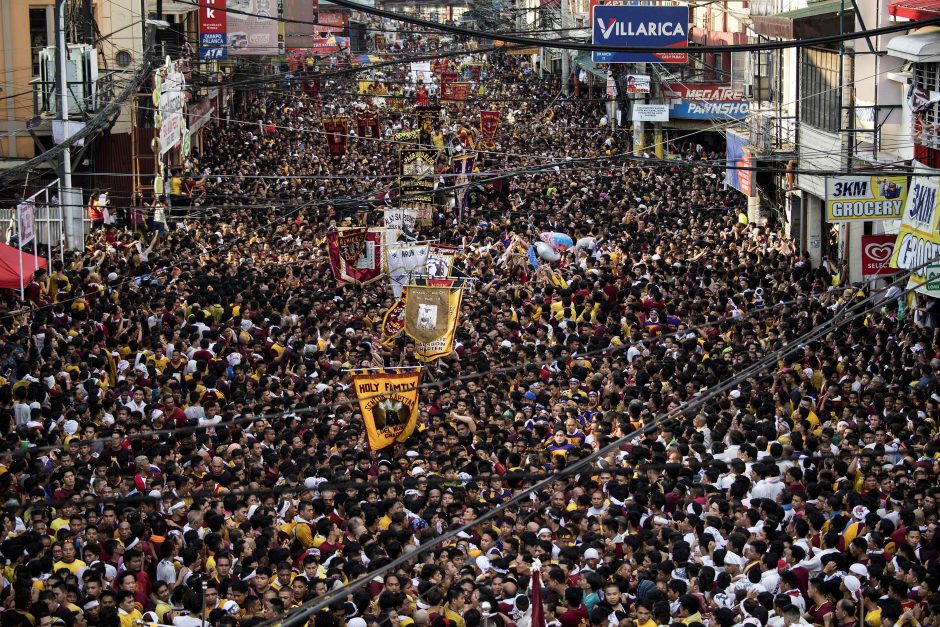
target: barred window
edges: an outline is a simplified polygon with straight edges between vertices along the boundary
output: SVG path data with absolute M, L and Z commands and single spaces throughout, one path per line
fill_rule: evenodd
M 920 130 L 919 134 L 915 132 L 915 141 L 924 146 L 935 149 L 940 147 L 940 102 L 930 102 L 920 114 L 920 124 L 914 128 Z M 916 63 L 913 67 L 913 87 L 917 90 L 921 90 L 928 93 L 940 91 L 940 63 Z
M 814 48 L 805 48 L 800 51 L 800 99 L 799 114 L 800 122 L 830 132 L 839 132 L 841 116 L 841 90 L 839 84 L 839 54 L 833 51 Z

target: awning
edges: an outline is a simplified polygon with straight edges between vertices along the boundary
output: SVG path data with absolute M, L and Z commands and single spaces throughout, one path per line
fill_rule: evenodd
M 576 65 L 577 65 L 589 73 L 604 80 L 608 79 L 606 71 L 602 70 L 593 62 L 590 52 L 582 52 L 575 56 L 574 60 Z
M 895 18 L 900 18 L 912 20 L 920 20 L 935 17 L 940 14 L 940 0 L 896 0 L 889 3 L 888 8 L 889 15 Z
M 803 8 L 780 13 L 770 16 L 752 16 L 752 29 L 762 36 L 786 39 L 801 39 L 834 35 L 855 31 L 855 18 L 851 0 L 825 0 L 820 2 L 814 2 Z M 843 28 L 840 29 L 839 16 L 843 11 Z
M 928 63 L 940 62 L 940 32 L 931 32 L 922 34 L 904 35 L 895 37 L 888 43 L 888 55 L 913 62 Z

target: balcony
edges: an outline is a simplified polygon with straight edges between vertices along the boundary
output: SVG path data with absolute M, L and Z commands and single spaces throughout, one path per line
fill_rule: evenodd
M 741 129 L 743 134 L 749 138 L 750 145 L 754 150 L 754 154 L 768 158 L 772 156 L 776 158 L 791 159 L 796 153 L 796 120 L 794 116 L 777 116 L 773 111 L 758 111 L 753 113 L 748 119 L 746 127 Z
M 120 74 L 120 71 L 112 71 L 99 76 L 93 81 L 71 81 L 67 82 L 69 109 L 69 118 L 74 119 L 86 119 L 95 113 L 113 99 L 115 75 Z M 33 114 L 35 118 L 45 119 L 57 117 L 60 104 L 60 99 L 55 80 L 45 80 L 41 78 L 31 79 L 33 102 Z

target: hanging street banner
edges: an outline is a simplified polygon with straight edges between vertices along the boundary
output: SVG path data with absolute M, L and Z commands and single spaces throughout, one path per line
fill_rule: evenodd
M 172 61 L 168 57 L 165 66 L 156 72 L 160 80 L 157 80 L 159 96 L 158 101 L 159 126 L 160 130 L 160 151 L 161 157 L 177 146 L 181 141 L 184 122 L 183 112 L 185 101 L 184 95 L 185 83 L 185 77 L 177 68 L 177 63 Z
M 414 231 L 417 219 L 417 212 L 412 209 L 393 208 L 389 209 L 383 209 L 383 220 L 385 228 L 404 229 L 402 230 Z
M 17 224 L 18 246 L 20 249 L 31 242 L 35 236 L 35 216 L 34 212 L 35 206 L 31 200 L 17 204 Z
M 861 239 L 862 251 L 862 276 L 892 275 L 900 271 L 896 268 L 891 268 L 890 263 L 897 235 L 863 235 Z
M 937 230 L 938 217 L 940 213 L 938 209 L 938 198 L 940 190 L 940 178 L 914 177 L 904 207 L 901 226 L 895 244 L 890 267 L 912 271 L 908 285 L 913 286 L 920 285 L 919 291 L 926 288 L 922 285 L 927 281 L 927 266 L 929 262 L 940 258 L 940 235 Z
M 726 183 L 749 197 L 753 195 L 752 176 L 753 159 L 748 149 L 749 143 L 747 138 L 729 130 L 726 134 Z
M 609 52 L 593 51 L 592 58 L 595 63 L 688 63 L 687 49 L 688 45 L 689 15 L 688 6 L 646 6 L 598 5 L 593 8 L 592 21 L 592 44 L 597 45 L 665 47 L 676 48 L 676 52 Z
M 381 450 L 397 442 L 401 443 L 407 440 L 415 430 L 417 424 L 419 389 L 422 369 L 418 368 L 410 371 L 360 370 L 350 371 L 354 391 L 358 401 L 366 432 L 369 448 L 373 451 Z
M 907 195 L 908 181 L 906 176 L 885 177 L 881 176 L 831 176 L 826 178 L 826 198 L 827 220 L 831 222 L 900 219 Z

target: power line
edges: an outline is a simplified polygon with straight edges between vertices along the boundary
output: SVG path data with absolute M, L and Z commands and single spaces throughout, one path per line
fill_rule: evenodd
M 494 32 L 486 32 L 448 25 L 360 4 L 349 0 L 335 0 L 334 4 L 365 13 L 401 22 L 476 39 L 503 41 L 522 46 L 587 51 L 652 53 L 657 52 L 675 52 L 680 49 L 664 46 L 617 46 L 598 44 L 581 44 L 569 41 L 533 39 Z M 705 53 L 722 52 L 759 51 L 819 46 L 915 29 L 940 24 L 940 16 L 876 28 L 834 35 L 795 40 L 787 40 L 749 44 L 706 46 L 696 46 L 693 51 Z M 264 16 L 242 10 L 226 9 L 227 12 L 287 23 L 315 25 L 315 22 L 272 16 Z M 193 0 L 176 0 L 180 3 L 202 8 L 209 5 Z

